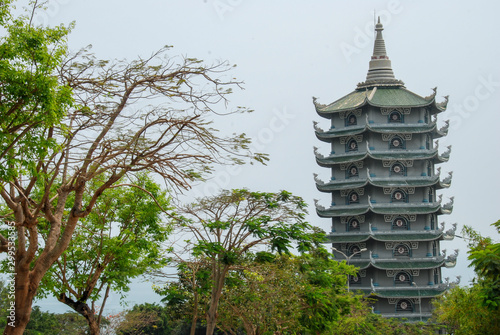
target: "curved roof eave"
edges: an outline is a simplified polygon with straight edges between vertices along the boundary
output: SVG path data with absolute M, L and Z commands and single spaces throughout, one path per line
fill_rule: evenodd
M 418 150 L 385 151 L 378 152 L 369 150 L 365 152 L 357 152 L 345 154 L 325 156 L 318 153 L 316 155 L 316 160 L 317 164 L 323 167 L 330 167 L 334 165 L 362 160 L 368 157 L 378 160 L 400 160 L 411 159 L 415 160 L 422 159 L 435 159 L 439 163 L 445 162 L 449 159 L 438 154 L 437 149 L 425 150 L 420 149 Z
M 419 187 L 426 187 L 435 185 L 439 186 L 438 189 L 449 186 L 449 184 L 443 184 L 439 181 L 439 177 L 438 175 L 430 177 L 416 177 L 412 178 L 408 177 L 402 178 L 381 178 L 369 177 L 365 179 L 358 179 L 354 180 L 350 179 L 344 180 L 335 180 L 327 183 L 317 180 L 316 183 L 316 188 L 321 192 L 327 193 L 333 191 L 345 190 L 355 188 L 363 187 L 369 184 L 376 187 L 406 187 L 410 186 Z
M 381 242 L 408 241 L 433 241 L 442 239 L 444 232 L 437 230 L 433 231 L 426 231 L 414 232 L 410 231 L 406 232 L 378 233 L 375 231 L 370 232 L 340 233 L 331 232 L 327 236 L 328 243 L 355 243 L 364 242 L 372 239 Z
M 328 208 L 316 205 L 316 211 L 318 216 L 326 218 L 342 216 L 349 216 L 365 214 L 370 211 L 376 214 L 393 214 L 395 215 L 404 213 L 405 214 L 430 214 L 438 212 L 441 214 L 448 214 L 452 211 L 442 208 L 439 202 L 434 202 L 432 203 L 425 203 L 411 204 L 405 203 L 401 204 L 389 203 L 379 204 L 375 203 L 366 204 L 346 205 L 332 206 Z

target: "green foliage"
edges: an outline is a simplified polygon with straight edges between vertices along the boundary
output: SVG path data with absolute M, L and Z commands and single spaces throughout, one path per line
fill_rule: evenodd
M 87 327 L 85 319 L 80 315 L 73 313 L 56 314 L 48 312 L 41 311 L 39 306 L 34 306 L 29 322 L 24 333 L 26 335 L 44 335 L 48 334 L 61 335 L 82 335 L 87 334 Z
M 476 247 L 470 250 L 468 259 L 471 260 L 470 266 L 473 267 L 479 279 L 480 293 L 481 300 L 485 306 L 494 311 L 500 311 L 500 243 L 493 243 L 489 240 L 483 239 Z M 492 224 L 500 233 L 500 220 Z
M 162 243 L 166 241 L 171 228 L 164 224 L 163 210 L 169 210 L 169 198 L 151 178 L 144 174 L 139 174 L 133 181 L 134 188 L 128 184 L 106 190 L 95 205 L 95 210 L 82 220 L 68 248 L 44 278 L 40 290 L 40 295 L 51 293 L 56 297 L 65 294 L 79 302 L 96 301 L 102 297 L 103 289 L 108 286 L 113 290 L 122 293 L 128 291 L 131 280 L 147 271 L 162 268 L 167 264 L 167 259 L 162 250 Z
M 6 33 L 0 37 L 0 136 L 0 180 L 8 181 L 20 175 L 36 171 L 36 165 L 53 151 L 59 149 L 55 136 L 60 135 L 53 132 L 54 127 L 59 124 L 73 102 L 72 89 L 58 78 L 58 69 L 67 53 L 66 38 L 72 26 L 68 27 L 60 26 L 50 28 L 33 26 L 29 16 L 12 17 L 9 12 L 13 1 L 2 1 L 0 12 L 0 24 Z
M 483 335 L 492 334 L 494 329 L 500 329 L 500 314 L 483 303 L 483 298 L 482 287 L 478 285 L 470 287 L 454 287 L 439 298 L 435 302 L 434 318 L 436 322 L 445 326 L 448 332 L 457 335 L 470 335 L 468 334 Z
M 172 334 L 172 326 L 167 309 L 157 304 L 144 303 L 139 305 L 134 305 L 132 309 L 125 313 L 123 320 L 117 328 L 116 334 L 121 335 L 129 335 L 142 334 L 155 335 Z
M 500 311 L 500 243 L 494 243 L 490 237 L 483 237 L 471 227 L 464 226 L 464 234 L 469 237 L 469 245 L 470 249 L 468 258 L 472 263 L 468 266 L 473 267 L 478 278 L 477 283 L 478 293 L 483 304 L 490 309 Z M 500 220 L 492 224 L 500 233 Z
M 354 267 L 348 265 L 344 262 L 340 263 L 334 260 L 332 255 L 323 248 L 319 248 L 310 253 L 301 254 L 300 261 L 300 272 L 304 278 L 304 283 L 301 291 L 301 295 L 304 300 L 306 307 L 300 317 L 300 321 L 305 330 L 313 332 L 328 332 L 338 319 L 340 315 L 349 314 L 352 295 L 346 294 L 346 279 L 348 275 L 354 275 L 356 271 Z

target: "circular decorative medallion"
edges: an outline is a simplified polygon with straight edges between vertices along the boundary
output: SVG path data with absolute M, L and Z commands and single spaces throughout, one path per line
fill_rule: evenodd
M 398 219 L 396 220 L 396 224 L 398 227 L 402 227 L 404 223 L 402 219 Z
M 402 273 L 399 277 L 399 281 L 404 282 L 406 280 L 406 276 L 403 274 Z
M 400 145 L 400 141 L 398 139 L 394 139 L 392 142 L 392 145 L 395 147 L 399 147 Z
M 397 165 L 395 165 L 393 169 L 394 172 L 396 173 L 400 173 L 401 171 L 401 166 Z
M 394 194 L 394 197 L 396 200 L 400 200 L 404 197 L 403 196 L 402 192 L 399 191 Z
M 351 223 L 352 228 L 358 228 L 359 224 L 357 220 L 353 220 Z
M 406 250 L 405 248 L 401 246 L 402 247 L 398 247 L 397 252 L 400 254 L 404 254 Z
M 401 309 L 405 310 L 409 307 L 408 306 L 407 302 L 403 301 L 400 305 Z
M 356 145 L 357 146 L 355 142 L 353 140 L 350 144 L 350 148 L 353 150 L 356 149 Z
M 352 201 L 354 202 L 358 200 L 358 195 L 356 193 L 352 193 L 354 194 L 351 194 L 351 201 Z

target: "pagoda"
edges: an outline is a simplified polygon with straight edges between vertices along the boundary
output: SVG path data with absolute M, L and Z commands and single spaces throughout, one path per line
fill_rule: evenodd
M 328 242 L 332 244 L 332 252 L 339 261 L 345 260 L 359 268 L 357 275 L 348 277 L 349 290 L 360 290 L 375 297 L 374 312 L 386 317 L 404 318 L 410 321 L 426 321 L 431 315 L 433 297 L 443 294 L 450 285 L 448 278 L 442 279 L 441 267 L 455 267 L 458 249 L 446 256 L 446 250 L 441 250 L 441 241 L 453 240 L 457 224 L 445 231 L 445 223 L 438 224 L 439 215 L 452 213 L 453 197 L 444 205 L 436 192 L 451 185 L 452 172 L 442 179 L 439 165 L 448 161 L 451 150 L 451 145 L 439 154 L 438 139 L 447 135 L 449 124 L 447 120 L 441 128 L 437 124 L 437 116 L 446 109 L 448 98 L 436 103 L 436 87 L 430 96 L 423 97 L 406 89 L 403 82 L 395 78 L 382 35 L 383 27 L 379 19 L 375 27 L 376 35 L 373 51 L 366 80 L 358 85 L 354 91 L 328 105 L 321 104 L 313 97 L 315 108 L 319 116 L 330 120 L 330 129 L 323 130 L 314 122 L 315 133 L 319 140 L 331 144 L 331 154 L 323 155 L 314 147 L 317 164 L 331 170 L 331 180 L 322 182 L 315 173 L 316 186 L 319 191 L 331 194 L 331 206 L 323 206 L 315 199 L 317 215 L 331 219 L 331 231 L 328 235 Z

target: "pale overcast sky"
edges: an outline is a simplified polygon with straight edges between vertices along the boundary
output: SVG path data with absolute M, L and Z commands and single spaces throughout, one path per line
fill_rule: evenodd
M 232 74 L 245 82 L 245 90 L 234 94 L 231 99 L 234 106 L 240 105 L 255 109 L 254 113 L 216 123 L 222 131 L 243 131 L 254 138 L 256 151 L 270 153 L 271 161 L 266 167 L 252 166 L 229 170 L 223 169 L 216 173 L 213 181 L 198 187 L 189 194 L 197 196 L 213 193 L 218 188 L 248 187 L 254 190 L 273 191 L 285 189 L 303 197 L 310 205 L 309 222 L 328 231 L 331 220 L 316 217 L 312 199 L 319 199 L 324 206 L 330 204 L 329 195 L 317 192 L 312 175 L 317 172 L 324 181 L 329 179 L 329 171 L 316 165 L 312 146 L 318 146 L 325 155 L 330 149 L 315 138 L 312 123 L 317 120 L 326 129 L 329 123 L 316 115 L 312 102 L 312 95 L 318 97 L 320 103 L 328 104 L 353 91 L 358 82 L 364 81 L 373 47 L 373 28 L 374 10 L 385 27 L 383 34 L 396 78 L 404 81 L 408 89 L 423 96 L 431 95 L 433 87 L 438 87 L 438 97 L 449 95 L 448 111 L 439 116 L 440 123 L 449 118 L 451 124 L 448 136 L 440 141 L 441 153 L 449 144 L 453 145 L 450 162 L 442 165 L 442 176 L 454 170 L 452 188 L 443 192 L 443 203 L 448 202 L 448 197 L 455 196 L 454 212 L 439 219 L 449 226 L 456 221 L 459 225 L 458 234 L 464 224 L 471 225 L 484 234 L 499 237 L 489 225 L 500 218 L 498 213 L 500 180 L 498 175 L 500 131 L 500 48 L 498 40 L 500 3 L 493 1 L 387 1 L 207 0 L 52 0 L 46 13 L 38 17 L 36 21 L 52 25 L 76 21 L 76 27 L 70 36 L 70 45 L 73 51 L 92 43 L 96 57 L 105 59 L 120 58 L 132 59 L 139 55 L 147 56 L 164 45 L 173 45 L 172 55 L 182 55 L 203 59 L 210 63 L 216 60 L 225 60 L 238 65 Z M 457 238 L 452 242 L 443 242 L 441 246 L 450 253 L 459 247 L 461 251 L 456 269 L 443 269 L 443 277 L 462 275 L 462 285 L 472 279 L 473 273 L 467 266 L 465 242 Z M 150 284 L 142 284 L 131 291 L 128 299 L 133 303 L 160 300 L 149 288 Z M 114 296 L 105 314 L 121 310 Z M 45 309 L 60 311 L 60 302 L 44 303 Z

